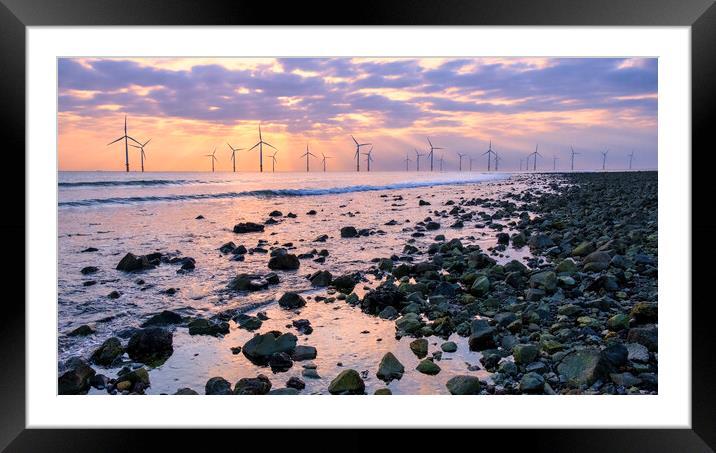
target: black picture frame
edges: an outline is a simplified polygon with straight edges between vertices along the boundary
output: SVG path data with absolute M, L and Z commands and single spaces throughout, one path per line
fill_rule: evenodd
M 714 236 L 716 223 L 704 208 L 711 205 L 711 188 L 707 172 L 713 159 L 709 142 L 710 113 L 716 103 L 716 49 L 716 7 L 713 0 L 593 0 L 493 0 L 489 1 L 371 0 L 354 4 L 320 1 L 285 4 L 238 0 L 232 2 L 189 0 L 159 1 L 123 0 L 0 0 L 0 82 L 2 86 L 2 110 L 3 145 L 6 150 L 25 149 L 25 33 L 28 26 L 187 25 L 426 25 L 455 26 L 478 25 L 587 26 L 691 26 L 692 128 L 692 189 L 692 235 L 695 247 L 681 238 L 692 251 L 692 300 L 677 301 L 692 307 L 692 429 L 584 430 L 518 430 L 508 433 L 482 431 L 479 435 L 481 450 L 492 440 L 509 438 L 510 451 L 521 446 L 532 451 L 713 451 L 716 447 L 716 408 L 715 395 L 716 359 L 710 346 L 716 342 L 707 285 L 714 266 L 701 263 L 714 249 L 713 240 L 696 240 Z M 51 430 L 25 429 L 25 312 L 24 290 L 22 297 L 6 298 L 0 316 L 0 342 L 3 372 L 0 381 L 0 448 L 9 451 L 106 451 L 143 449 L 147 438 L 160 439 L 164 450 L 200 443 L 218 448 L 225 437 L 230 449 L 244 444 L 236 434 L 209 435 L 184 431 L 80 430 Z M 25 246 L 15 239 L 25 234 L 24 198 L 5 197 L 8 213 L 0 220 L 7 256 L 0 260 L 0 272 L 7 287 L 23 278 L 25 267 L 19 264 Z M 377 440 L 360 432 L 334 431 L 342 445 L 352 449 Z M 16 194 L 19 183 L 24 185 L 24 172 L 14 172 L 16 176 L 0 178 L 3 194 Z M 23 153 L 6 151 L 3 161 L 7 169 L 25 168 Z M 409 434 L 427 450 L 431 443 L 445 442 L 443 436 L 423 433 L 419 436 Z M 312 450 L 321 444 L 316 436 L 309 437 Z M 286 433 L 286 438 L 302 438 L 302 434 Z

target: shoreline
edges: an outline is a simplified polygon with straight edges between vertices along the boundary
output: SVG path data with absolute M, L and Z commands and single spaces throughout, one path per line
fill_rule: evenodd
M 60 364 L 60 393 L 176 393 L 186 394 L 345 393 L 404 393 L 503 394 L 546 393 L 650 394 L 658 392 L 656 202 L 657 174 L 645 172 L 518 175 L 505 181 L 480 183 L 508 186 L 497 197 L 456 195 L 439 203 L 419 195 L 408 199 L 389 188 L 380 197 L 396 204 L 419 204 L 424 218 L 403 224 L 407 234 L 402 253 L 376 257 L 373 266 L 353 270 L 360 275 L 313 273 L 314 289 L 296 294 L 283 292 L 275 295 L 276 303 L 242 312 L 233 309 L 205 317 L 185 316 L 168 310 L 150 323 L 103 343 L 101 353 Z M 237 291 L 273 291 L 271 271 L 281 280 L 287 271 L 303 274 L 301 260 L 321 260 L 319 250 L 309 258 L 296 256 L 294 248 L 265 244 L 265 257 L 276 268 L 237 279 Z M 331 235 L 357 241 L 367 237 L 380 238 L 379 227 L 363 231 L 356 220 L 355 228 Z M 471 240 L 447 239 L 441 232 L 449 229 L 467 237 L 485 233 L 496 246 L 483 248 Z M 159 255 L 156 267 L 175 264 L 192 273 L 187 257 Z M 331 238 L 310 246 L 331 249 Z M 244 256 L 228 246 L 224 256 Z M 153 264 L 140 259 L 139 269 L 149 269 Z M 176 367 L 186 367 L 183 380 Z M 202 365 L 185 366 L 194 360 Z

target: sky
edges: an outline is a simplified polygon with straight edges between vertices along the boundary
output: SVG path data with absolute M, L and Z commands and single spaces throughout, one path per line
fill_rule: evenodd
M 602 167 L 602 152 L 607 151 L 607 169 L 627 168 L 630 153 L 634 151 L 634 168 L 657 168 L 657 59 L 601 58 L 186 58 L 63 58 L 58 60 L 58 156 L 59 170 L 124 170 L 124 141 L 106 145 L 123 134 L 124 118 L 127 114 L 128 135 L 142 143 L 151 138 L 146 148 L 145 171 L 211 171 L 210 153 L 216 148 L 216 171 L 232 170 L 230 143 L 234 148 L 250 148 L 257 143 L 260 123 L 264 141 L 278 149 L 276 171 L 305 171 L 305 146 L 318 158 L 311 160 L 312 171 L 321 169 L 322 154 L 329 156 L 328 170 L 347 171 L 355 169 L 353 134 L 360 143 L 372 143 L 372 171 L 406 170 L 406 155 L 410 169 L 415 171 L 416 152 L 428 152 L 427 136 L 438 149 L 434 158 L 444 157 L 444 170 L 458 170 L 458 153 L 463 154 L 463 170 L 468 170 L 470 157 L 474 171 L 487 169 L 487 156 L 482 155 L 490 145 L 500 156 L 500 170 L 517 170 L 527 155 L 539 146 L 538 170 L 554 169 L 570 169 L 570 146 L 576 151 L 575 170 L 597 169 Z M 237 151 L 237 171 L 259 171 L 258 149 Z M 131 171 L 140 169 L 139 149 L 129 147 L 129 162 Z M 264 169 L 270 168 L 271 148 L 264 147 Z M 427 168 L 423 156 L 420 170 Z M 365 169 L 365 155 L 360 164 Z

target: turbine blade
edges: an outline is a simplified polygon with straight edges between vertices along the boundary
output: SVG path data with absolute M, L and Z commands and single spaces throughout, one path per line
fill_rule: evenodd
M 106 146 L 108 146 L 123 139 L 125 137 L 123 136 L 107 144 Z
M 129 136 L 127 136 L 127 138 L 135 142 L 136 144 L 141 145 L 143 145 L 140 142 Z
M 360 146 L 356 139 L 355 140 L 354 136 L 351 135 L 351 137 L 356 144 L 356 145 Z
M 142 146 L 146 146 L 152 139 L 151 138 L 145 142 Z
M 272 145 L 266 142 L 262 142 L 266 145 L 278 151 L 279 150 Z
M 249 149 L 247 150 L 250 151 L 252 150 L 261 144 L 261 142 L 259 142 Z

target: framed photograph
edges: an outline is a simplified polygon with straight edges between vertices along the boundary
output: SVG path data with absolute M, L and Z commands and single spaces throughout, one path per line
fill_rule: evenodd
M 2 222 L 15 256 L 25 255 L 23 304 L 7 301 L 0 334 L 6 347 L 1 446 L 9 451 L 118 450 L 157 434 L 140 428 L 445 428 L 516 429 L 513 446 L 549 451 L 711 451 L 716 445 L 711 315 L 698 290 L 711 267 L 693 259 L 710 251 L 709 188 L 691 149 L 706 146 L 707 115 L 714 101 L 716 8 L 712 2 L 464 2 L 363 4 L 350 20 L 337 13 L 317 24 L 310 7 L 182 2 L 169 9 L 160 2 L 1 1 L 6 168 L 25 168 L 24 176 L 6 178 L 6 193 L 13 194 L 24 177 L 25 202 Z M 16 261 L 2 263 L 9 282 L 22 278 Z M 364 444 L 368 439 L 353 430 L 342 440 Z M 166 446 L 186 446 L 187 436 L 179 433 Z

